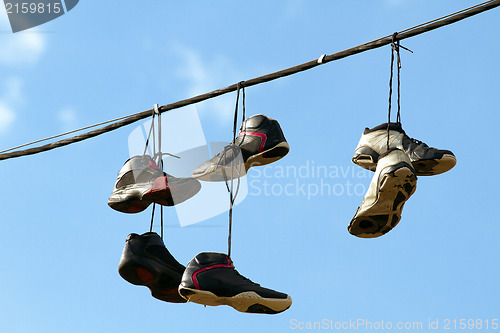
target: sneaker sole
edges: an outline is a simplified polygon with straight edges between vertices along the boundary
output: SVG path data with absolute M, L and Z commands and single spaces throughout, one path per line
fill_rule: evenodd
M 360 216 L 355 216 L 349 224 L 348 231 L 355 236 L 362 238 L 374 238 L 382 236 L 394 228 L 400 221 L 403 207 L 406 202 L 416 190 L 416 186 L 417 178 L 411 169 L 407 166 L 402 166 L 391 172 L 385 174 L 379 182 L 379 194 L 376 203 L 368 209 Z M 387 211 L 387 214 L 370 215 L 370 211 Z M 380 199 L 383 195 L 383 201 Z M 381 205 L 386 207 L 380 207 Z
M 255 313 L 276 314 L 285 311 L 291 306 L 292 302 L 290 295 L 285 299 L 276 299 L 264 298 L 253 292 L 244 292 L 232 297 L 220 297 L 211 292 L 207 291 L 189 288 L 179 286 L 179 294 L 188 301 L 204 305 L 212 306 L 227 305 L 232 307 L 238 311 L 248 313 Z
M 417 176 L 429 176 L 441 174 L 448 171 L 453 168 L 456 164 L 456 160 L 455 156 L 448 154 L 444 154 L 440 159 L 422 160 L 412 162 L 413 167 L 415 168 L 415 172 Z
M 444 173 L 452 169 L 456 164 L 456 159 L 454 155 L 444 154 L 440 159 L 419 160 L 412 162 L 412 166 L 414 167 L 416 176 L 430 176 Z M 375 171 L 378 162 L 379 154 L 368 147 L 361 147 L 355 154 L 352 159 L 352 162 L 363 168 L 368 170 Z
M 278 144 L 272 148 L 257 154 L 250 156 L 245 163 L 245 168 L 247 172 L 250 167 L 256 166 L 260 166 L 269 164 L 278 160 L 282 158 L 287 155 L 290 149 L 288 143 L 284 141 Z
M 160 269 L 155 261 L 147 258 L 131 255 L 127 257 L 126 263 L 120 262 L 119 269 L 119 274 L 123 279 L 132 284 L 145 286 L 149 288 L 153 297 L 163 301 L 175 303 L 184 303 L 187 301 L 180 296 L 177 290 L 183 274 L 164 266 Z M 160 288 L 158 285 L 162 275 L 173 277 L 172 280 L 176 281 L 170 285 Z
M 136 213 L 144 211 L 151 203 L 151 201 L 143 200 L 143 196 L 142 191 L 134 189 L 130 187 L 125 188 L 113 191 L 112 195 L 108 200 L 108 206 L 115 210 L 125 213 Z

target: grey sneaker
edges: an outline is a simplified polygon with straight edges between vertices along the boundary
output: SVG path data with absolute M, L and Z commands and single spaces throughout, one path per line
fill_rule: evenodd
M 197 180 L 193 178 L 177 178 L 161 171 L 149 155 L 143 155 L 139 156 L 135 156 L 126 161 L 124 165 L 119 172 L 112 192 L 108 200 L 108 205 L 115 210 L 126 213 L 137 213 L 145 210 L 152 202 L 167 206 L 173 206 L 189 199 L 199 192 L 201 188 L 201 183 Z
M 348 227 L 348 231 L 355 236 L 363 238 L 373 238 L 381 236 L 393 229 L 399 223 L 404 204 L 415 191 L 417 180 L 414 170 L 406 153 L 399 149 L 395 148 L 379 156 L 378 162 L 375 173 L 368 190 L 361 205 L 357 210 L 353 218 Z
M 264 115 L 260 114 L 249 117 L 242 122 L 239 135 L 232 144 L 226 146 L 224 150 L 216 155 L 193 170 L 192 174 L 194 178 L 206 181 L 222 181 L 233 178 L 244 176 L 250 167 L 269 164 L 282 158 L 289 152 L 289 146 L 278 122 Z
M 456 165 L 456 159 L 452 151 L 433 148 L 422 142 L 409 137 L 402 128 L 400 123 L 390 123 L 389 148 L 397 148 L 406 152 L 415 170 L 416 176 L 427 176 L 440 174 L 450 170 Z M 352 161 L 356 164 L 366 169 L 374 171 L 380 156 L 387 151 L 387 122 L 371 129 L 367 128 L 365 129 L 356 149 Z

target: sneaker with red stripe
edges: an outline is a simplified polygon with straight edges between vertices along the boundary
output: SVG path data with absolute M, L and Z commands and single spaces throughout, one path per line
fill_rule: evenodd
M 148 154 L 147 155 L 135 156 L 126 161 L 124 165 L 119 172 L 112 192 L 108 200 L 108 205 L 115 210 L 126 213 L 137 213 L 143 211 L 153 202 L 166 206 L 173 206 L 187 200 L 200 191 L 201 185 L 199 181 L 193 178 L 177 178 L 161 171 L 157 165 Z
M 260 114 L 248 118 L 244 120 L 241 126 L 239 135 L 234 142 L 224 148 L 224 150 L 216 155 L 211 159 L 198 166 L 192 173 L 195 178 L 206 181 L 221 181 L 245 175 L 250 167 L 269 164 L 282 158 L 289 152 L 289 146 L 278 122 L 264 115 Z
M 189 262 L 183 275 L 181 283 L 179 287 L 179 294 L 188 301 L 209 306 L 228 305 L 240 312 L 274 314 L 282 312 L 288 309 L 292 303 L 291 297 L 286 294 L 262 287 L 239 274 L 236 270 L 229 256 L 219 253 L 202 252 L 195 256 L 195 258 Z

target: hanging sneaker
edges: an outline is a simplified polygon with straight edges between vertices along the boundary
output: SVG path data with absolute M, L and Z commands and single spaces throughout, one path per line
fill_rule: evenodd
M 141 156 L 135 156 L 126 161 L 119 173 L 111 195 L 108 201 L 108 205 L 115 210 L 126 213 L 137 213 L 143 211 L 153 202 L 167 206 L 172 206 L 180 203 L 192 197 L 201 190 L 201 185 L 199 181 L 193 178 L 176 178 L 161 171 L 149 155 L 143 155 Z
M 159 235 L 153 232 L 149 232 L 142 235 L 132 233 L 127 237 L 126 242 L 119 264 L 119 273 L 122 278 L 132 284 L 145 286 L 149 288 L 153 297 L 163 301 L 177 303 L 183 303 L 187 302 L 178 293 L 178 289 L 185 267 L 178 262 L 168 251 Z
M 407 154 L 402 150 L 394 148 L 379 156 L 378 162 L 375 173 L 368 190 L 361 205 L 357 210 L 353 218 L 348 227 L 348 231 L 355 236 L 363 238 L 373 238 L 381 236 L 393 229 L 399 223 L 404 204 L 415 191 L 416 189 L 417 178 Z
M 282 158 L 289 152 L 289 146 L 278 122 L 264 115 L 260 114 L 248 118 L 242 122 L 239 134 L 234 143 L 226 146 L 224 150 L 199 166 L 192 172 L 193 177 L 206 181 L 223 181 L 230 178 L 232 173 L 234 178 L 244 176 L 250 167 L 269 164 Z
M 403 150 L 407 153 L 414 168 L 417 176 L 427 176 L 440 174 L 450 170 L 456 165 L 456 159 L 452 151 L 433 148 L 422 142 L 408 137 L 402 128 L 400 123 L 390 123 L 389 148 L 397 148 Z M 371 129 L 365 129 L 356 149 L 352 161 L 356 164 L 366 169 L 375 170 L 380 155 L 387 151 L 387 122 Z
M 155 179 L 150 190 L 143 195 L 143 200 L 146 200 L 166 206 L 173 206 L 181 203 L 189 199 L 199 192 L 201 188 L 201 183 L 197 180 L 193 178 L 177 178 L 169 174 L 163 173 L 164 176 L 159 177 Z
M 241 312 L 274 314 L 282 312 L 289 308 L 292 303 L 291 297 L 285 294 L 261 287 L 261 286 L 240 275 L 235 269 L 231 259 L 226 254 L 203 252 L 195 256 L 195 258 L 189 262 L 184 273 L 179 289 L 180 295 L 189 301 L 200 304 L 212 306 L 224 305 L 228 305 Z

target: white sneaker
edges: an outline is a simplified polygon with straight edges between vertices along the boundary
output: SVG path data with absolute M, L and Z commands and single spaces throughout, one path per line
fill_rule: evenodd
M 373 238 L 381 236 L 393 229 L 399 223 L 404 204 L 415 191 L 417 179 L 414 169 L 407 154 L 400 149 L 394 148 L 379 156 L 377 165 L 374 176 L 367 192 L 361 205 L 356 212 L 348 227 L 348 231 L 355 236 L 363 238 Z

